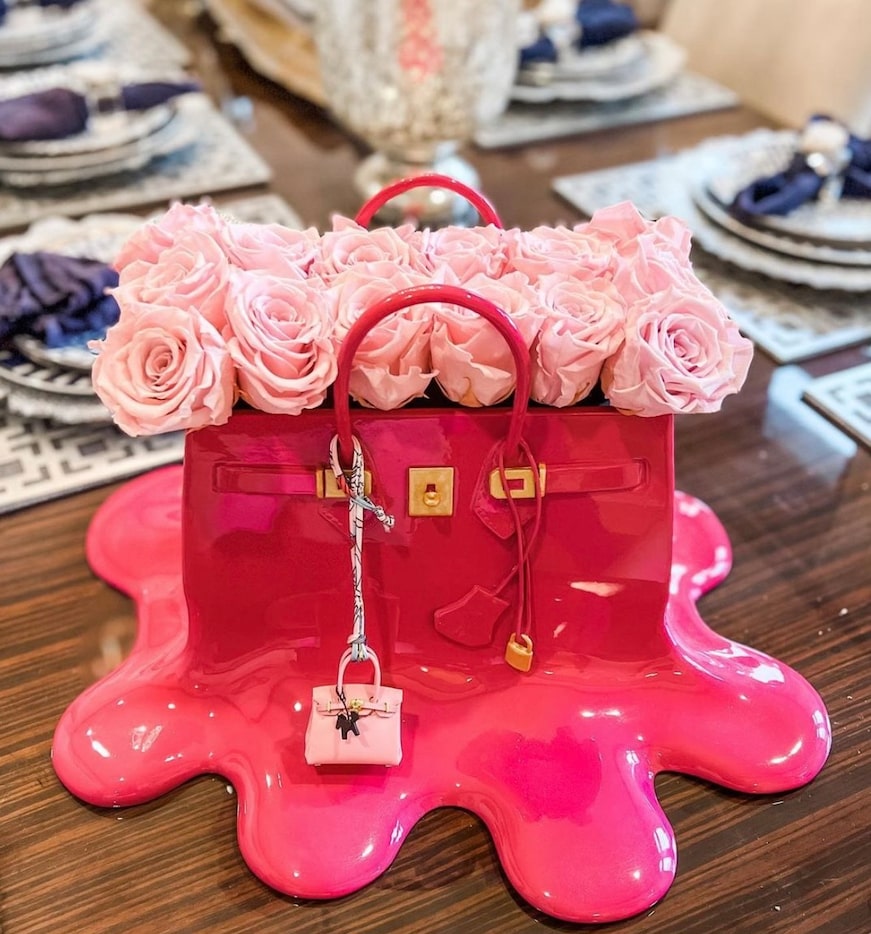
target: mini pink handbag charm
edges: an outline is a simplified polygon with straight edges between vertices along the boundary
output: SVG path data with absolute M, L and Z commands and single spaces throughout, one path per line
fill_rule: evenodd
M 376 653 L 370 648 L 366 648 L 367 656 L 375 668 L 374 684 L 344 683 L 346 668 L 352 658 L 352 650 L 348 649 L 340 660 L 336 684 L 314 687 L 312 694 L 312 708 L 305 739 L 305 755 L 308 765 L 398 765 L 402 757 L 400 728 L 402 689 L 382 686 L 380 665 Z

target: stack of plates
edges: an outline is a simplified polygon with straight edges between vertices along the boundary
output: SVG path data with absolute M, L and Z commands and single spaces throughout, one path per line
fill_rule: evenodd
M 0 395 L 11 412 L 24 417 L 48 418 L 64 424 L 107 423 L 112 421 L 108 411 L 96 396 L 91 383 L 90 372 L 94 357 L 87 346 L 88 340 L 105 337 L 104 332 L 76 334 L 62 347 L 49 347 L 33 336 L 19 335 L 0 352 Z M 0 264 L 14 251 L 29 252 L 40 250 L 111 261 L 124 241 L 143 223 L 143 219 L 133 215 L 103 214 L 90 216 L 79 221 L 52 218 L 39 222 L 26 234 L 0 241 Z
M 202 95 L 189 94 L 146 111 L 118 111 L 92 114 L 85 132 L 64 139 L 0 144 L 0 182 L 9 187 L 26 188 L 75 184 L 82 181 L 141 169 L 154 158 L 174 152 L 195 142 L 195 122 L 190 112 L 201 104 Z M 93 86 L 88 80 L 86 66 L 73 66 L 63 69 L 50 69 L 28 76 L 31 80 L 9 80 L 3 83 L 3 97 L 12 97 L 63 84 L 88 95 Z M 140 76 L 128 76 L 129 80 L 149 80 Z
M 712 141 L 696 149 L 690 163 L 692 170 L 686 196 L 694 216 L 689 218 L 696 239 L 707 250 L 742 267 L 790 282 L 822 288 L 861 291 L 871 288 L 871 200 L 849 199 L 811 202 L 784 216 L 761 215 L 750 220 L 735 218 L 728 209 L 738 192 L 754 180 L 775 174 L 788 166 L 795 150 L 797 134 L 790 132 L 756 131 L 746 137 Z
M 43 7 L 38 5 L 12 6 L 0 26 L 0 68 L 7 69 L 25 68 L 65 61 L 87 54 L 92 51 L 98 41 L 96 37 L 97 13 L 91 0 L 83 0 L 77 4 L 65 10 L 58 6 Z
M 573 48 L 562 52 L 557 62 L 531 64 L 519 70 L 511 98 L 526 103 L 548 103 L 559 100 L 605 102 L 621 101 L 648 93 L 673 81 L 682 70 L 685 59 L 685 51 L 663 34 L 645 30 L 604 45 L 577 50 Z

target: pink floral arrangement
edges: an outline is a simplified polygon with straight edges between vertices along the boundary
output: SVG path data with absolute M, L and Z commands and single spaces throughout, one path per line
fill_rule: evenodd
M 689 230 L 674 217 L 647 222 L 629 202 L 597 212 L 588 224 L 524 231 L 491 226 L 421 231 L 408 227 L 368 230 L 339 217 L 327 233 L 229 221 L 209 206 L 177 205 L 135 233 L 117 255 L 119 320 L 95 348 L 94 387 L 122 429 L 132 436 L 225 423 L 238 399 L 262 411 L 294 415 L 322 405 L 337 374 L 337 350 L 357 317 L 375 301 L 405 287 L 435 282 L 460 285 L 489 299 L 511 316 L 529 348 L 534 402 L 560 407 L 577 404 L 597 388 L 621 412 L 643 416 L 718 411 L 724 397 L 741 389 L 753 351 L 723 307 L 691 272 Z M 433 380 L 449 400 L 464 406 L 492 406 L 511 395 L 516 381 L 510 351 L 492 326 L 461 307 L 434 304 L 409 308 L 380 323 L 364 340 L 349 381 L 353 396 L 364 405 L 390 411 L 425 395 Z

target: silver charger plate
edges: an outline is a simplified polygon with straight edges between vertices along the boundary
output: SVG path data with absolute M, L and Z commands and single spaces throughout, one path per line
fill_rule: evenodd
M 112 420 L 110 412 L 97 397 L 70 396 L 12 385 L 0 381 L 0 397 L 10 412 L 24 418 L 48 419 L 59 424 L 72 425 L 92 425 L 109 424 Z
M 514 101 L 529 103 L 549 103 L 555 101 L 585 101 L 606 102 L 623 100 L 644 94 L 669 83 L 680 73 L 686 58 L 685 50 L 661 33 L 646 31 L 636 35 L 643 48 L 643 54 L 619 70 L 585 78 L 556 78 L 544 84 L 524 84 L 516 81 L 511 92 L 511 97 Z
M 17 335 L 13 340 L 14 347 L 24 356 L 33 362 L 46 367 L 56 367 L 83 372 L 90 372 L 95 356 L 87 346 L 88 340 L 104 338 L 105 333 L 88 332 L 71 339 L 64 345 L 51 347 L 33 335 Z
M 57 366 L 47 366 L 22 357 L 19 353 L 6 349 L 0 349 L 0 382 L 30 390 L 68 397 L 91 397 L 95 395 L 89 372 L 68 369 Z
M 762 215 L 752 221 L 755 227 L 798 240 L 807 241 L 834 248 L 871 250 L 871 199 L 843 199 L 830 202 L 819 201 L 804 205 L 784 216 Z M 728 152 L 724 151 L 720 163 L 705 182 L 712 198 L 724 205 L 730 204 L 739 191 L 757 179 L 773 175 L 787 167 L 795 150 L 798 135 L 790 131 L 758 131 L 748 137 L 746 146 L 730 147 Z

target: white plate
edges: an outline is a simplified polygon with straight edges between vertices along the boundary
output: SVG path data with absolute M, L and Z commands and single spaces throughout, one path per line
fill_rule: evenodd
M 835 202 L 815 202 L 804 205 L 784 216 L 761 215 L 753 221 L 754 225 L 772 232 L 834 248 L 850 249 L 857 248 L 871 249 L 871 199 L 843 199 Z M 723 205 L 730 204 L 738 192 L 757 179 L 773 175 L 787 167 L 795 149 L 797 135 L 793 132 L 771 131 L 752 134 L 746 146 L 739 146 L 724 154 L 720 165 L 716 166 L 706 184 L 712 196 Z
M 47 186 L 67 185 L 141 169 L 154 159 L 180 150 L 196 143 L 197 129 L 195 119 L 185 119 L 179 116 L 151 135 L 127 147 L 120 148 L 109 155 L 104 154 L 102 159 L 84 158 L 64 161 L 47 158 L 40 160 L 28 160 L 27 167 L 20 170 L 0 168 L 0 181 L 9 187 L 26 189 Z M 179 112 L 188 108 L 182 108 L 179 100 Z
M 713 222 L 697 206 L 693 198 L 693 188 L 711 178 L 723 164 L 723 159 L 738 155 L 770 135 L 770 131 L 755 131 L 747 136 L 719 138 L 702 144 L 678 157 L 659 183 L 658 199 L 667 213 L 676 215 L 685 221 L 692 230 L 694 241 L 707 251 L 746 270 L 761 273 L 775 279 L 816 288 L 855 292 L 871 291 L 871 268 L 831 264 L 796 258 L 761 247 L 731 233 Z
M 9 54 L 41 50 L 75 41 L 79 39 L 94 26 L 97 15 L 92 3 L 83 0 L 66 10 L 56 6 L 13 6 L 0 26 L 0 53 Z
M 39 159 L 50 158 L 54 160 L 70 157 L 79 157 L 105 158 L 106 151 L 115 149 L 133 144 L 159 130 L 174 117 L 176 111 L 173 104 L 169 103 L 142 111 L 120 111 L 108 113 L 98 113 L 91 116 L 85 131 L 70 137 L 53 140 L 0 143 L 0 167 L 14 167 L 14 160 L 22 160 L 29 157 Z
M 843 249 L 807 240 L 802 240 L 747 225 L 735 217 L 714 198 L 705 185 L 693 185 L 692 195 L 696 205 L 709 219 L 719 226 L 741 238 L 764 248 L 796 258 L 837 265 L 860 266 L 871 268 L 871 250 L 859 248 Z
M 510 94 L 513 100 L 526 103 L 549 103 L 555 101 L 586 101 L 605 102 L 622 100 L 643 94 L 662 86 L 674 79 L 682 68 L 686 57 L 685 51 L 666 36 L 650 31 L 640 33 L 635 36 L 642 45 L 644 54 L 615 72 L 587 78 L 564 79 L 557 78 L 543 85 L 515 83 Z
M 82 2 L 66 11 L 53 7 L 34 7 L 12 8 L 0 29 L 0 68 L 22 68 L 68 60 L 86 54 L 100 41 L 97 12 L 90 2 Z
M 551 62 L 532 63 L 522 68 L 518 76 L 521 83 L 537 85 L 546 84 L 555 80 L 565 80 L 574 81 L 611 75 L 638 63 L 648 54 L 644 40 L 636 33 L 603 45 L 580 49 L 573 47 L 560 51 L 558 62 Z

